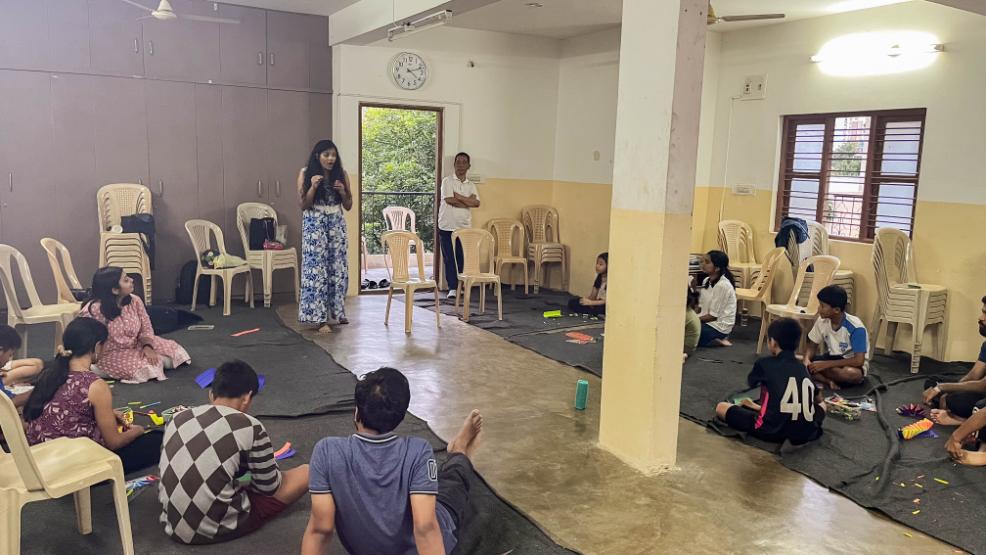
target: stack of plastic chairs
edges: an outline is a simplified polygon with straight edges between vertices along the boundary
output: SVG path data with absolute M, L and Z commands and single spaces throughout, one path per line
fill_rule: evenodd
M 145 303 L 150 305 L 152 297 L 152 277 L 149 258 L 145 250 L 141 234 L 133 233 L 123 233 L 119 231 L 122 217 L 143 213 L 152 214 L 152 194 L 147 187 L 137 184 L 110 184 L 100 188 L 97 193 L 97 202 L 100 230 L 99 267 L 111 266 L 120 267 L 128 274 L 136 274 L 141 276 Z
M 544 277 L 543 264 L 556 263 L 561 264 L 562 278 L 562 290 L 568 291 L 568 275 L 566 246 L 561 242 L 558 210 L 553 207 L 545 205 L 535 205 L 522 208 L 522 221 L 527 238 L 527 258 L 534 266 L 534 292 L 538 293 Z
M 808 221 L 809 237 L 809 242 L 811 246 L 811 256 L 820 255 L 829 255 L 829 239 L 827 229 L 822 225 L 813 221 Z M 840 268 L 833 277 L 832 284 L 841 286 L 847 292 L 849 300 L 849 306 L 852 307 L 854 299 L 854 271 Z M 808 296 L 812 286 L 813 272 L 808 272 L 798 298 L 799 304 L 806 304 Z
M 918 373 L 925 327 L 934 325 L 935 340 L 940 357 L 944 352 L 945 330 L 948 292 L 947 288 L 937 285 L 918 283 L 910 239 L 904 232 L 891 228 L 882 228 L 877 231 L 873 246 L 873 262 L 878 294 L 878 298 L 870 331 L 871 345 L 876 346 L 884 321 L 888 328 L 888 340 L 885 352 L 890 355 L 896 342 L 898 325 L 903 324 L 912 326 L 912 339 L 909 351 L 911 356 L 911 373 Z
M 750 288 L 762 268 L 756 259 L 754 245 L 754 237 L 752 229 L 747 223 L 737 220 L 722 220 L 718 226 L 718 244 L 720 249 L 728 255 L 730 263 L 729 268 L 738 281 L 735 285 L 741 288 Z

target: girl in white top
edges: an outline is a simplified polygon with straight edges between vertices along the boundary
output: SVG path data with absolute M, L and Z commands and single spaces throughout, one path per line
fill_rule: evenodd
M 733 329 L 735 321 L 737 301 L 734 286 L 734 278 L 728 268 L 729 264 L 728 256 L 722 251 L 714 250 L 709 252 L 702 258 L 701 269 L 708 276 L 699 289 L 700 301 L 699 317 L 702 324 L 698 347 L 717 346 L 732 346 L 727 338 Z

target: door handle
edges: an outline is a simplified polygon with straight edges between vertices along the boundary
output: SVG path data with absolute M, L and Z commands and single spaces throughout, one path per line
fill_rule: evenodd
M 275 188 L 277 198 L 278 197 L 280 197 L 281 191 L 280 183 L 279 180 L 278 180 L 275 181 L 276 186 L 276 190 Z
M 275 65 L 275 55 L 272 51 L 270 54 L 269 52 L 269 63 L 272 67 L 273 66 Z
M 159 180 L 159 195 L 162 196 L 163 196 L 164 192 L 164 182 L 163 180 Z
M 9 191 L 12 192 L 14 187 L 13 182 L 13 172 L 8 172 L 9 186 Z
M 142 178 L 143 177 L 138 177 L 138 183 L 139 185 L 143 185 Z
M 259 52 L 258 53 L 258 65 L 263 65 L 264 63 L 264 56 L 262 51 L 261 51 Z
M 135 54 L 139 54 L 139 42 L 138 38 L 134 38 L 134 50 Z
M 154 45 L 153 41 L 148 41 L 148 54 L 152 56 L 154 55 Z
M 262 180 L 258 179 L 257 190 L 258 198 L 262 198 Z

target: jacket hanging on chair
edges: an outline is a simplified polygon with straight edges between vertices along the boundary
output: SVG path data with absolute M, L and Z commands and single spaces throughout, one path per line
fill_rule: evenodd
M 153 214 L 141 213 L 129 216 L 123 216 L 121 219 L 121 226 L 124 233 L 136 233 L 140 234 L 144 249 L 148 257 L 150 268 L 153 270 L 155 266 L 155 226 Z

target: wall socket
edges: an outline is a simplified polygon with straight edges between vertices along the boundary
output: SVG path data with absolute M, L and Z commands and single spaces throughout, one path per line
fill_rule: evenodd
M 755 186 L 751 185 L 734 185 L 732 188 L 732 193 L 737 196 L 751 196 L 755 195 Z
M 766 94 L 766 86 L 767 74 L 761 75 L 746 76 L 740 99 L 743 100 L 757 100 L 764 99 Z
M 474 183 L 483 183 L 483 179 L 481 174 L 475 173 L 468 173 L 467 176 L 467 180 L 468 180 Z

